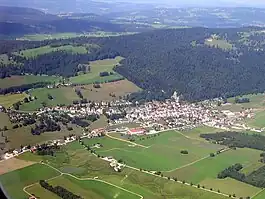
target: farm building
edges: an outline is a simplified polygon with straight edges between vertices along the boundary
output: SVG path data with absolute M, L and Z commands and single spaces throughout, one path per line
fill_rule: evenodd
M 141 135 L 146 133 L 146 130 L 143 128 L 133 128 L 135 129 L 131 129 L 127 130 L 127 134 L 130 135 Z

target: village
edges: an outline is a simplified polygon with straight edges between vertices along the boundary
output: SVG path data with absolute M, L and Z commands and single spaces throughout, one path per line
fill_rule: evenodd
M 233 112 L 226 110 L 218 110 L 215 104 L 208 101 L 197 103 L 191 103 L 180 101 L 178 96 L 173 95 L 171 99 L 160 101 L 147 102 L 143 104 L 134 103 L 123 100 L 119 100 L 111 102 L 91 102 L 84 104 L 75 104 L 68 106 L 45 107 L 37 112 L 30 113 L 15 111 L 10 109 L 6 110 L 11 122 L 16 124 L 20 122 L 23 122 L 29 125 L 45 120 L 51 121 L 60 126 L 62 124 L 68 125 L 69 122 L 75 121 L 75 124 L 83 127 L 83 132 L 82 136 L 78 136 L 70 134 L 62 139 L 52 140 L 46 143 L 49 146 L 60 146 L 65 145 L 71 142 L 85 138 L 91 139 L 113 133 L 118 133 L 129 136 L 137 136 L 149 134 L 155 134 L 170 129 L 181 130 L 191 129 L 203 125 L 226 130 L 233 129 L 248 129 L 259 132 L 264 129 L 253 129 L 247 126 L 243 122 L 245 118 L 254 117 L 250 108 L 239 112 Z M 35 152 L 39 145 L 34 146 L 21 146 L 21 148 L 10 151 L 2 156 L 3 160 L 8 159 L 28 151 Z M 108 119 L 108 125 L 98 129 L 89 129 L 85 122 L 90 118 L 93 122 L 104 114 Z M 118 171 L 122 164 L 118 164 L 117 161 L 110 158 L 105 161 L 109 161 L 113 168 Z M 125 126 L 129 123 L 139 124 L 137 128 L 129 128 Z

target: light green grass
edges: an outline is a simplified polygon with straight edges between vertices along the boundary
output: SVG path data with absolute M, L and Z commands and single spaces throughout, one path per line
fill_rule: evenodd
M 56 157 L 50 158 L 45 157 L 47 162 L 48 161 L 54 166 L 59 166 L 62 170 L 66 167 L 72 166 L 70 167 L 81 168 L 86 170 L 80 174 L 76 174 L 77 176 L 82 177 L 93 177 L 97 176 L 101 179 L 108 182 L 132 191 L 141 195 L 146 199 L 162 199 L 166 198 L 177 199 L 225 199 L 226 197 L 211 193 L 192 187 L 174 182 L 154 176 L 137 171 L 125 168 L 120 172 L 114 172 L 112 168 L 111 169 L 108 163 L 96 157 L 86 150 L 84 150 L 82 146 L 76 142 L 66 145 L 64 155 L 56 155 Z M 105 192 L 105 190 L 101 189 L 98 194 L 108 194 L 100 191 Z M 84 184 L 77 186 L 83 189 Z M 98 186 L 94 188 L 98 191 Z M 36 194 L 39 194 L 37 189 Z M 43 192 L 39 192 L 41 194 Z
M 106 184 L 105 183 L 93 180 L 87 180 L 81 181 L 68 176 L 65 176 L 52 180 L 48 182 L 53 186 L 61 186 L 65 188 L 73 193 L 77 195 L 79 195 L 84 198 L 91 198 L 102 199 L 106 198 L 127 199 L 137 199 L 141 198 L 137 196 L 110 185 Z M 35 190 L 31 189 L 29 190 L 33 191 Z M 35 193 L 38 194 L 38 192 Z
M 219 189 L 228 194 L 230 190 L 225 188 L 230 187 L 225 183 L 224 187 L 220 186 L 222 183 L 217 178 L 218 173 L 228 167 L 237 163 L 242 164 L 244 168 L 249 168 L 252 164 L 256 164 L 260 158 L 260 151 L 245 148 L 243 149 L 231 150 L 218 155 L 216 157 L 210 158 L 205 159 L 194 164 L 174 171 L 173 172 L 165 173 L 165 175 L 169 176 L 176 177 L 180 180 L 185 180 L 188 182 L 192 182 L 198 184 L 202 184 L 206 180 L 207 182 L 212 181 L 217 183 L 212 183 L 212 187 L 207 187 L 210 188 Z M 244 189 L 244 186 L 249 186 L 249 192 L 241 195 L 245 197 L 254 193 L 258 190 L 252 186 L 243 184 L 245 185 L 241 188 Z M 219 186 L 215 187 L 214 188 L 214 184 L 219 185 Z M 233 187 L 234 182 L 229 186 Z M 240 186 L 241 182 L 238 182 L 238 186 Z M 238 195 L 239 193 L 235 193 Z
M 200 184 L 203 186 L 204 186 L 209 189 L 209 188 L 213 188 L 216 191 L 220 190 L 223 193 L 229 194 L 233 195 L 234 194 L 239 198 L 241 197 L 246 198 L 246 197 L 254 195 L 254 194 L 259 192 L 261 189 L 247 184 L 230 178 L 225 178 L 227 179 L 207 179 L 201 182 Z
M 7 88 L 15 86 L 19 86 L 25 84 L 30 84 L 40 82 L 49 82 L 54 83 L 52 82 L 57 82 L 62 78 L 60 77 L 54 76 L 36 75 L 25 75 L 23 76 L 12 76 L 8 78 L 0 79 L 0 88 Z
M 253 119 L 249 119 L 247 123 L 248 123 L 248 125 L 253 127 L 260 128 L 265 127 L 265 111 L 259 111 L 261 112 L 257 112 L 254 117 Z
M 255 196 L 253 199 L 264 199 L 265 197 L 265 189 L 262 190 L 264 191 L 262 191 L 256 195 Z
M 34 165 L 23 168 L 0 176 L 0 180 L 5 189 L 11 198 L 18 199 L 23 199 L 27 198 L 27 194 L 23 192 L 23 188 L 26 186 L 39 181 L 40 180 L 51 178 L 59 175 L 60 174 L 56 171 L 46 166 L 39 164 L 34 164 Z
M 29 49 L 21 51 L 18 54 L 24 57 L 30 58 L 35 57 L 39 55 L 40 55 L 57 51 L 63 51 L 71 53 L 80 54 L 84 54 L 88 53 L 87 49 L 83 46 L 78 46 L 67 45 L 58 47 L 45 46 L 37 48 Z
M 240 96 L 237 97 L 248 98 L 250 99 L 250 102 L 248 103 L 235 104 L 235 97 L 229 98 L 228 99 L 228 103 L 230 103 L 230 104 L 219 107 L 219 109 L 226 110 L 237 111 L 241 111 L 242 109 L 251 108 L 255 109 L 260 108 L 264 108 L 265 106 L 265 102 L 264 104 L 265 97 L 264 93 L 260 93 L 256 94 L 251 94 Z
M 204 134 L 211 133 L 219 132 L 223 131 L 223 130 L 216 128 L 214 128 L 206 126 L 199 126 L 201 127 L 197 127 L 190 130 L 181 131 L 181 133 L 182 133 L 187 136 L 191 138 L 192 139 L 198 139 L 203 141 L 207 141 L 205 139 L 200 137 L 200 134 Z
M 102 83 L 107 82 L 105 81 L 120 79 L 123 77 L 113 71 L 114 66 L 119 64 L 119 63 L 123 58 L 118 56 L 114 59 L 107 59 L 95 61 L 90 62 L 90 72 L 89 72 L 86 74 L 80 75 L 70 78 L 70 81 L 75 84 L 89 84 L 97 82 Z M 113 75 L 102 77 L 99 76 L 99 73 L 104 71 L 109 72 L 114 72 L 114 75 Z
M 9 108 L 15 103 L 21 101 L 26 97 L 27 97 L 27 94 L 23 93 L 21 94 L 14 94 L 0 95 L 0 105 L 6 107 L 4 108 Z
M 102 148 L 96 150 L 97 153 L 104 156 L 112 156 L 118 159 L 124 160 L 126 164 L 139 168 L 150 170 L 170 170 L 190 163 L 204 157 L 209 155 L 211 152 L 215 152 L 223 146 L 208 143 L 196 140 L 192 140 L 188 139 L 174 131 L 163 132 L 160 136 L 143 140 L 136 140 L 136 142 L 149 148 L 145 148 L 137 146 L 134 147 L 129 143 L 124 142 L 105 137 L 91 140 L 87 140 L 86 143 L 92 146 L 93 144 L 98 143 L 104 144 Z M 189 155 L 184 155 L 179 152 L 182 150 L 189 150 Z
M 37 99 L 33 101 L 28 103 L 24 103 L 20 108 L 22 110 L 29 111 L 36 110 L 43 107 L 43 101 L 46 105 L 47 106 L 55 106 L 59 104 L 63 104 L 67 105 L 72 104 L 73 100 L 79 100 L 79 97 L 78 97 L 72 87 L 63 87 L 61 88 L 55 88 L 51 89 L 45 88 L 34 89 L 29 92 L 31 96 L 37 97 Z M 49 93 L 52 97 L 53 95 L 53 100 L 48 99 L 48 95 Z
M 233 47 L 233 45 L 228 42 L 228 41 L 220 39 L 212 39 L 211 41 L 207 40 L 205 40 L 205 45 L 208 45 L 214 47 L 220 48 L 226 50 L 231 50 Z

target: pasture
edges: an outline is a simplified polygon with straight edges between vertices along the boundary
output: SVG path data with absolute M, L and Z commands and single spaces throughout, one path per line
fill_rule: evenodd
M 233 47 L 234 46 L 227 41 L 222 39 L 208 38 L 210 39 L 206 39 L 205 41 L 205 45 L 207 45 L 213 47 L 220 48 L 224 50 L 231 50 Z
M 31 126 L 25 126 L 27 127 L 23 127 L 16 129 L 8 128 L 10 129 L 6 131 L 5 130 L 4 135 L 8 137 L 9 142 L 5 144 L 5 148 L 7 149 L 14 148 L 20 148 L 21 144 L 24 145 L 29 145 L 27 144 L 33 145 L 37 143 L 42 143 L 46 141 L 57 139 L 63 139 L 64 136 L 68 136 L 69 134 L 73 133 L 77 135 L 81 135 L 82 133 L 82 128 L 80 127 L 73 126 L 73 130 L 72 131 L 68 131 L 64 126 L 61 131 L 57 132 L 45 132 L 38 136 L 33 136 L 31 133 Z
M 125 96 L 131 93 L 136 92 L 141 90 L 141 89 L 131 82 L 127 80 L 122 80 L 114 82 L 106 83 L 101 84 L 101 88 L 99 88 L 95 89 L 90 83 L 90 85 L 78 86 L 74 87 L 80 89 L 85 99 L 86 97 L 88 100 L 97 101 L 111 101 L 117 99 L 119 99 L 119 97 Z
M 23 85 L 24 84 L 30 84 L 40 82 L 49 82 L 53 83 L 54 82 L 58 82 L 61 78 L 56 76 L 38 75 L 25 75 L 23 76 L 12 76 L 7 78 L 1 79 L 0 80 L 0 87 L 1 89 L 6 88 Z
M 122 79 L 122 76 L 117 73 L 114 72 L 113 69 L 123 58 L 118 56 L 114 59 L 108 59 L 93 61 L 89 63 L 90 67 L 90 72 L 85 73 L 87 74 L 83 74 L 73 77 L 71 77 L 70 80 L 73 84 L 91 84 L 96 82 L 101 83 L 112 80 L 118 80 Z M 112 72 L 113 74 L 108 76 L 100 77 L 99 73 L 101 72 Z
M 222 110 L 240 111 L 243 109 L 250 108 L 256 109 L 260 109 L 265 107 L 265 97 L 264 93 L 260 93 L 256 94 L 251 94 L 240 96 L 237 97 L 244 98 L 249 98 L 250 100 L 250 102 L 249 103 L 245 103 L 237 104 L 235 102 L 235 97 L 232 97 L 227 99 L 228 103 L 223 105 L 219 107 L 218 108 Z
M 53 106 L 57 106 L 55 105 L 62 104 L 67 105 L 72 104 L 73 100 L 79 100 L 79 98 L 76 94 L 73 88 L 69 87 L 62 87 L 60 88 L 51 88 L 53 89 L 45 88 L 41 88 L 30 90 L 29 93 L 32 97 L 33 96 L 38 98 L 28 103 L 25 103 L 21 105 L 20 109 L 26 111 L 30 111 L 37 110 L 43 107 L 44 106 L 49 106 L 47 107 Z M 54 99 L 49 99 L 47 95 L 51 95 Z
M 54 47 L 48 46 L 44 46 L 37 48 L 29 49 L 20 51 L 19 53 L 15 53 L 17 54 L 24 57 L 29 58 L 35 57 L 39 55 L 45 54 L 57 51 L 64 51 L 69 53 L 78 54 L 84 54 L 88 53 L 86 47 L 82 46 L 64 45 L 66 46 Z
M 224 199 L 227 197 L 212 193 L 193 187 L 181 184 L 162 178 L 128 168 L 124 168 L 121 172 L 116 172 L 111 168 L 108 163 L 98 158 L 93 155 L 77 142 L 73 142 L 63 148 L 61 152 L 56 153 L 56 157 L 42 156 L 43 160 L 53 166 L 60 169 L 63 173 L 70 173 L 79 178 L 89 178 L 97 176 L 101 180 L 107 182 L 143 196 L 146 199 L 157 199 L 170 198 L 181 199 L 186 198 L 195 199 Z M 112 198 L 116 190 L 121 194 L 121 191 L 115 189 L 107 189 L 112 195 L 112 197 L 106 195 L 101 197 L 109 193 L 103 193 L 102 189 L 97 188 L 103 186 L 105 189 L 105 184 L 95 185 L 91 185 L 91 182 L 83 180 L 77 181 L 67 175 L 62 175 L 67 178 L 59 178 L 49 181 L 49 183 L 54 183 L 54 185 L 68 186 L 73 192 L 78 190 L 78 193 L 89 194 L 93 191 L 102 198 Z M 26 191 L 34 192 L 38 196 L 48 196 L 57 199 L 55 196 L 45 191 L 38 186 L 34 186 L 30 188 Z M 29 153 L 25 156 L 24 154 L 18 158 L 34 161 L 33 160 L 39 161 L 40 156 Z M 125 198 L 129 197 L 128 194 Z M 131 194 L 130 197 L 134 197 Z
M 170 131 L 159 134 L 161 135 L 153 137 L 148 136 L 143 139 L 137 138 L 135 139 L 135 143 L 140 145 L 135 145 L 132 143 L 125 142 L 107 137 L 100 138 L 89 140 L 85 140 L 85 143 L 92 147 L 95 143 L 99 143 L 103 145 L 103 147 L 99 149 L 95 149 L 97 154 L 104 156 L 113 156 L 116 160 L 121 159 L 127 164 L 134 167 L 148 170 L 165 171 L 174 169 L 185 165 L 198 160 L 202 158 L 208 157 L 210 153 L 213 153 L 222 148 L 222 146 L 196 140 L 192 140 L 187 138 L 175 131 Z M 188 154 L 186 155 L 180 154 L 181 150 L 187 150 Z
M 258 111 L 257 113 L 256 111 L 254 118 L 249 119 L 247 120 L 247 124 L 252 127 L 261 128 L 265 127 L 265 111 Z
M 39 164 L 35 164 L 30 166 L 17 170 L 4 174 L 0 176 L 0 180 L 5 189 L 11 198 L 19 199 L 23 199 L 27 198 L 27 194 L 23 192 L 23 188 L 28 185 L 38 182 L 39 180 L 48 179 L 59 175 L 59 173 L 53 169 L 50 168 L 44 165 Z
M 243 197 L 250 196 L 260 190 L 255 187 L 233 180 L 229 180 L 227 179 L 223 180 L 217 179 L 218 173 L 230 166 L 237 163 L 241 163 L 243 166 L 243 172 L 245 168 L 249 172 L 255 171 L 255 167 L 251 166 L 259 161 L 261 152 L 256 150 L 244 148 L 243 149 L 231 150 L 227 151 L 216 156 L 205 159 L 183 168 L 177 169 L 173 171 L 164 173 L 167 176 L 176 177 L 180 180 L 185 180 L 188 182 L 194 182 L 192 183 L 203 185 L 209 188 L 213 188 L 215 190 L 220 190 L 225 193 L 230 194 L 235 194 Z M 230 192 L 231 187 L 235 187 L 242 187 L 237 190 L 235 188 L 233 193 Z M 225 181 L 225 183 L 221 182 Z
M 9 108 L 15 103 L 21 101 L 26 97 L 28 96 L 27 94 L 23 93 L 19 94 L 14 94 L 0 95 L 0 105 L 6 107 L 4 108 Z

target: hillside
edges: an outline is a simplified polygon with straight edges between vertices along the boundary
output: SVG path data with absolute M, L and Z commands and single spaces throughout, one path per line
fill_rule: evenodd
M 228 97 L 250 93 L 264 92 L 265 88 L 265 81 L 263 75 L 265 72 L 264 62 L 265 63 L 264 41 L 265 37 L 264 30 L 260 28 L 218 29 L 194 28 L 183 29 L 161 30 L 132 35 L 100 38 L 92 38 L 82 37 L 63 40 L 57 40 L 37 41 L 33 42 L 27 41 L 3 41 L 1 54 L 8 54 L 9 60 L 6 65 L 2 67 L 0 74 L 2 78 L 12 75 L 29 74 L 61 75 L 68 77 L 74 76 L 85 69 L 78 64 L 84 64 L 90 61 L 111 58 L 121 56 L 125 58 L 121 63 L 115 67 L 115 71 L 146 90 L 142 92 L 132 96 L 132 100 L 153 99 L 163 99 L 172 95 L 173 91 L 178 91 L 185 99 L 192 100 L 200 100 L 218 97 Z M 73 49 L 86 48 L 89 52 L 79 53 L 71 53 L 63 51 L 48 51 L 48 53 L 39 53 L 44 49 L 54 48 L 67 45 L 73 45 Z M 24 50 L 31 48 L 30 52 L 34 52 L 38 56 L 33 56 L 27 57 Z

